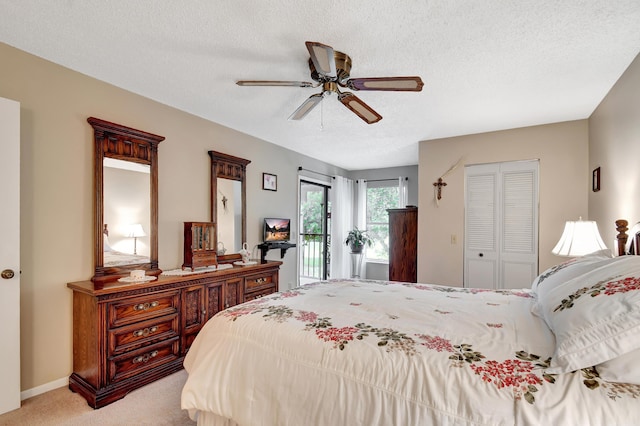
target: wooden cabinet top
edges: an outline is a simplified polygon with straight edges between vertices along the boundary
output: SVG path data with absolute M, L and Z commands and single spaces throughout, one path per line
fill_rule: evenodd
M 154 291 L 156 287 L 158 292 L 173 287 L 180 287 L 192 282 L 202 280 L 214 280 L 218 279 L 222 280 L 232 278 L 238 276 L 247 276 L 279 268 L 282 263 L 281 261 L 266 261 L 263 263 L 259 263 L 255 265 L 241 266 L 234 266 L 224 270 L 176 276 L 166 276 L 162 275 L 158 276 L 156 280 L 148 282 L 130 283 L 123 283 L 117 281 L 102 285 L 98 290 L 91 280 L 67 283 L 67 287 L 75 291 L 89 294 L 95 296 L 106 296 L 120 294 L 124 292 L 131 292 L 133 293 Z
M 400 213 L 413 212 L 417 212 L 418 208 L 417 206 L 413 206 L 409 205 L 404 208 L 396 208 L 388 209 L 386 210 L 390 213 Z

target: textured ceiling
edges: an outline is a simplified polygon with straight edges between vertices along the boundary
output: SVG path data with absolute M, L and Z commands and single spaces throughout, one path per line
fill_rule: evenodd
M 548 123 L 587 118 L 640 51 L 640 0 L 482 0 L 429 0 L 271 1 L 241 0 L 221 1 L 129 0 L 0 0 L 0 41 L 88 75 L 215 122 L 349 170 L 418 164 L 418 141 Z M 367 125 L 332 96 L 327 98 L 302 121 L 287 121 L 289 115 L 318 88 L 272 87 L 241 87 L 234 84 L 237 79 L 297 80 L 310 81 L 305 40 L 321 42 L 352 56 L 352 77 L 420 75 L 425 83 L 422 93 L 357 91 L 359 97 L 384 117 L 379 123 Z

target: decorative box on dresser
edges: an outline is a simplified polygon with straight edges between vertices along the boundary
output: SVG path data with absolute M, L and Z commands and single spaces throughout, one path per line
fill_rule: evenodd
M 218 312 L 228 307 L 278 291 L 279 261 L 269 261 L 254 265 L 238 267 L 212 272 L 180 276 L 159 276 L 156 281 L 141 283 L 122 283 L 118 282 L 96 285 L 92 281 L 74 282 L 67 285 L 73 292 L 73 372 L 69 380 L 70 389 L 82 395 L 92 407 L 99 408 L 124 397 L 128 392 L 180 370 L 185 356 L 196 336 L 206 321 Z
M 414 206 L 407 206 L 406 208 L 388 209 L 389 217 L 389 280 L 394 281 L 413 282 L 417 282 L 417 228 L 418 218 L 417 213 L 418 209 Z

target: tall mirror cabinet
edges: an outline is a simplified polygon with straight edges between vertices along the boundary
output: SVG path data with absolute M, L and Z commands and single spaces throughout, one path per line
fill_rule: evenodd
M 215 314 L 229 307 L 278 291 L 280 261 L 267 261 L 248 266 L 236 266 L 232 263 L 240 255 L 230 254 L 222 257 L 225 268 L 212 271 L 210 260 L 205 260 L 206 271 L 197 269 L 202 263 L 189 260 L 189 268 L 183 270 L 177 265 L 171 271 L 160 271 L 158 259 L 158 211 L 157 206 L 158 144 L 164 137 L 95 118 L 88 118 L 94 131 L 95 163 L 95 203 L 94 207 L 95 273 L 93 279 L 66 284 L 73 291 L 73 371 L 69 379 L 69 388 L 83 396 L 91 407 L 100 408 L 125 396 L 129 392 L 182 369 L 184 357 L 205 322 Z M 111 210 L 118 210 L 116 203 L 133 202 L 127 195 L 109 195 L 110 188 L 119 186 L 110 181 L 112 173 L 106 172 L 105 159 L 112 158 L 130 164 L 120 165 L 127 169 L 143 167 L 140 172 L 128 170 L 113 178 L 131 189 L 134 179 L 142 192 L 132 198 L 145 201 L 138 207 L 143 213 L 137 217 L 120 217 L 110 214 Z M 243 214 L 239 220 L 244 235 L 246 207 L 245 168 L 249 161 L 241 159 L 242 173 L 236 176 L 240 186 L 238 211 Z M 137 234 L 131 233 L 132 225 L 140 225 L 143 231 Z M 214 231 L 213 241 L 208 237 L 207 249 L 216 247 Z M 225 164 L 238 157 L 222 156 Z M 133 271 L 145 271 L 141 280 Z M 184 226 L 175 222 L 176 232 Z M 212 194 L 216 193 L 216 186 L 212 181 Z

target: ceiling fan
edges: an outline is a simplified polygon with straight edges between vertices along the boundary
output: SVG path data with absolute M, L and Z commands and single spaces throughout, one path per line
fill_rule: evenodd
M 350 78 L 350 73 L 352 62 L 350 57 L 344 53 L 336 51 L 330 46 L 315 42 L 306 41 L 306 46 L 310 54 L 309 65 L 311 77 L 315 82 L 297 81 L 240 80 L 236 83 L 241 86 L 269 86 L 322 87 L 322 92 L 312 95 L 299 107 L 294 111 L 288 120 L 299 120 L 303 118 L 325 97 L 333 93 L 337 94 L 338 100 L 368 124 L 372 124 L 381 120 L 383 117 L 352 93 L 339 91 L 341 87 L 353 90 L 396 91 L 410 91 L 417 92 L 421 91 L 424 84 L 419 76 L 398 77 Z

